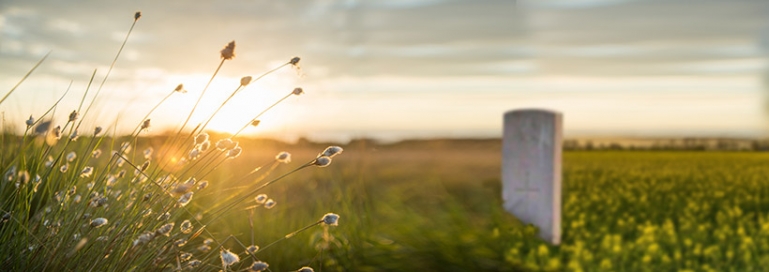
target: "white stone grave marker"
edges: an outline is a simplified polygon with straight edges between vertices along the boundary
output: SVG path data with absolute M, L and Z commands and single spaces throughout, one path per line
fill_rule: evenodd
M 554 245 L 560 244 L 561 234 L 561 171 L 562 149 L 562 115 L 558 112 L 536 109 L 511 110 L 504 114 L 502 173 L 502 189 L 504 208 L 523 222 L 533 224 L 539 228 L 540 237 Z

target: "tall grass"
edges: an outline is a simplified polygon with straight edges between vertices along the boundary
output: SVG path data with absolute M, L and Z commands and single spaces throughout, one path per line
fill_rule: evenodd
M 0 165 L 3 175 L 0 184 L 0 266 L 11 271 L 59 270 L 118 271 L 188 270 L 258 271 L 269 270 L 268 259 L 262 260 L 263 250 L 274 247 L 306 230 L 320 226 L 328 236 L 328 226 L 336 226 L 339 216 L 331 213 L 317 215 L 317 220 L 311 221 L 260 247 L 254 243 L 255 221 L 261 221 L 258 210 L 271 209 L 278 202 L 262 192 L 265 188 L 273 186 L 302 169 L 327 166 L 343 150 L 335 145 L 327 148 L 294 169 L 280 175 L 270 174 L 291 161 L 290 153 L 278 153 L 274 160 L 261 162 L 250 172 L 214 182 L 237 182 L 239 190 L 229 192 L 205 203 L 196 203 L 199 194 L 205 195 L 210 182 L 205 180 L 220 167 L 239 159 L 243 153 L 256 151 L 243 148 L 238 142 L 237 134 L 228 138 L 214 139 L 203 130 L 214 115 L 249 84 L 283 67 L 298 65 L 300 58 L 296 57 L 256 78 L 244 77 L 234 92 L 206 121 L 190 131 L 186 128 L 201 99 L 225 62 L 234 60 L 235 42 L 230 42 L 220 51 L 221 61 L 184 122 L 175 134 L 151 138 L 142 136 L 152 125 L 152 113 L 172 95 L 181 95 L 185 87 L 180 84 L 154 106 L 128 136 L 109 135 L 103 127 L 84 127 L 82 122 L 88 115 L 142 14 L 138 12 L 106 75 L 101 81 L 92 100 L 85 100 L 97 75 L 95 70 L 78 107 L 67 114 L 64 122 L 57 121 L 58 101 L 45 112 L 26 120 L 24 134 L 18 135 L 9 130 L 3 131 Z M 237 235 L 213 231 L 218 224 L 225 224 L 223 216 L 236 211 L 247 216 L 252 234 L 250 241 L 244 241 Z M 302 88 L 296 87 L 253 119 L 290 97 L 302 94 Z M 43 57 L 19 83 L 3 96 L 0 105 L 44 61 Z M 311 267 L 301 267 L 301 271 L 312 271 Z M 243 128 L 259 122 L 249 121 Z M 104 124 L 114 128 L 118 124 Z M 297 270 L 302 266 L 297 259 Z

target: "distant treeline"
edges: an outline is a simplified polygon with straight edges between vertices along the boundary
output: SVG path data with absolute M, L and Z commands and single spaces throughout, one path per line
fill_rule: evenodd
M 654 139 L 619 141 L 578 140 L 570 139 L 564 140 L 563 145 L 564 150 L 670 150 L 693 151 L 769 151 L 769 140 L 745 139 L 721 138 L 682 138 L 678 139 Z

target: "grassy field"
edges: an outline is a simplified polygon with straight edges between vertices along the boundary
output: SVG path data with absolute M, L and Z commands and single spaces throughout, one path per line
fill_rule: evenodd
M 244 151 L 240 157 L 226 161 L 205 177 L 210 187 L 198 191 L 184 212 L 166 202 L 161 194 L 157 203 L 149 204 L 157 213 L 137 221 L 163 226 L 157 216 L 163 208 L 172 208 L 170 220 L 178 227 L 183 219 L 195 216 L 199 222 L 210 222 L 199 236 L 183 235 L 176 230 L 167 238 L 161 237 L 138 247 L 153 254 L 138 255 L 135 266 L 127 265 L 114 255 L 130 256 L 137 247 L 130 244 L 141 232 L 121 232 L 119 227 L 137 220 L 143 206 L 108 205 L 83 211 L 110 219 L 110 228 L 92 228 L 77 215 L 68 215 L 67 201 L 55 202 L 37 196 L 53 197 L 73 186 L 79 195 L 89 191 L 88 178 L 72 178 L 74 184 L 54 189 L 55 182 L 43 182 L 38 192 L 21 193 L 7 180 L 3 187 L 3 210 L 14 209 L 14 197 L 30 197 L 29 217 L 15 214 L 1 226 L 3 267 L 40 269 L 49 258 L 49 267 L 84 271 L 83 262 L 95 269 L 174 270 L 174 256 L 186 251 L 205 263 L 197 270 L 220 270 L 219 248 L 238 254 L 243 261 L 228 267 L 236 272 L 250 266 L 245 247 L 252 244 L 263 246 L 278 242 L 255 253 L 257 258 L 269 263 L 271 271 L 292 271 L 306 265 L 321 271 L 757 271 L 769 265 L 769 187 L 766 182 L 769 154 L 729 152 L 646 152 L 626 151 L 566 152 L 564 158 L 563 245 L 550 247 L 536 238 L 534 227 L 525 226 L 501 209 L 499 140 L 459 141 L 440 140 L 407 142 L 391 145 L 378 145 L 363 141 L 350 143 L 328 168 L 305 168 L 261 190 L 277 203 L 273 209 L 253 208 L 253 195 L 221 213 L 214 213 L 229 197 L 287 173 L 313 158 L 327 145 L 307 143 L 289 145 L 273 141 L 243 140 L 240 144 Z M 328 211 L 340 214 L 339 227 L 314 226 L 285 240 L 283 236 L 312 224 Z M 122 189 L 124 197 L 110 198 L 109 203 L 130 203 L 134 188 L 153 188 L 126 182 L 108 190 Z M 146 147 L 162 144 L 163 138 L 139 139 L 131 156 L 139 158 Z M 85 150 L 92 142 L 87 138 L 53 150 L 64 155 L 69 150 Z M 69 232 L 62 239 L 45 221 L 50 215 Z M 293 163 L 275 164 L 274 155 L 284 150 L 293 153 Z M 260 183 L 258 176 L 240 179 L 258 166 L 265 166 L 260 174 L 276 166 Z M 180 236 L 191 238 L 173 253 L 167 245 Z M 3 152 L 2 163 L 5 170 L 16 154 Z M 100 144 L 105 150 L 121 141 L 103 138 Z M 5 148 L 13 147 L 18 138 L 6 136 L 2 140 Z M 159 166 L 167 159 L 159 149 L 153 159 Z M 199 249 L 208 238 L 216 240 L 208 252 Z M 46 212 L 47 204 L 59 205 L 62 211 Z M 38 240 L 57 250 L 34 246 Z M 119 250 L 107 250 L 118 244 L 128 244 Z M 86 154 L 79 168 L 91 161 Z M 66 181 L 66 175 L 55 176 Z
M 535 238 L 533 228 L 523 226 L 501 209 L 499 143 L 495 141 L 428 141 L 387 146 L 353 143 L 329 168 L 300 173 L 268 192 L 282 203 L 264 214 L 264 223 L 258 230 L 257 244 L 267 243 L 327 211 L 340 213 L 342 224 L 330 232 L 335 238 L 322 252 L 318 251 L 323 230 L 304 234 L 282 242 L 263 256 L 282 269 L 300 262 L 329 270 L 367 271 L 476 271 L 480 270 L 625 271 L 758 271 L 769 264 L 769 223 L 766 216 L 769 209 L 769 188 L 765 180 L 768 172 L 769 155 L 757 153 L 695 152 L 566 152 L 564 160 L 564 192 L 563 243 L 560 247 L 547 246 Z M 241 234 L 249 229 L 247 223 L 233 215 L 229 232 Z M 285 147 L 311 159 L 318 147 Z

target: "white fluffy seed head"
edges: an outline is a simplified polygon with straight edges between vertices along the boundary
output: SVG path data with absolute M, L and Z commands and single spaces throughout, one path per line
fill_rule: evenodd
M 314 269 L 310 267 L 306 266 L 302 267 L 295 272 L 314 272 Z
M 198 134 L 195 138 L 195 144 L 201 144 L 209 139 L 209 136 L 206 132 Z
M 342 153 L 343 152 L 343 148 L 338 146 L 330 146 L 326 148 L 319 156 L 326 156 L 330 158 Z
M 193 196 L 193 192 L 188 192 L 186 193 L 180 197 L 179 201 L 178 201 L 179 203 L 182 207 L 188 205 L 191 200 Z
M 202 180 L 204 181 L 199 182 L 197 188 L 199 190 L 205 189 L 209 184 L 210 183 L 206 180 Z
M 216 148 L 222 151 L 227 150 L 234 148 L 234 147 L 238 145 L 230 139 L 229 138 L 223 139 L 222 139 L 216 142 Z
M 276 203 L 273 199 L 269 199 L 264 203 L 264 207 L 267 209 L 270 209 L 274 207 L 276 204 Z
M 330 157 L 325 156 L 321 156 L 317 158 L 316 159 L 313 164 L 319 167 L 324 167 L 328 166 L 331 162 L 332 161 Z
M 92 175 L 93 171 L 93 167 L 89 166 L 86 166 L 82 171 L 80 175 L 82 177 L 90 177 Z
M 176 223 L 173 222 L 165 224 L 156 230 L 156 234 L 160 235 L 169 236 L 175 224 Z
M 284 152 L 280 152 L 275 158 L 278 162 L 284 163 L 288 164 L 287 163 L 291 162 L 291 154 L 287 152 L 283 151 Z
M 293 95 L 300 95 L 304 93 L 303 89 L 298 87 L 296 88 L 294 88 L 292 92 Z
M 180 226 L 180 231 L 184 234 L 188 234 L 193 230 L 192 223 L 189 221 L 191 220 L 184 220 Z
M 264 204 L 267 200 L 268 198 L 266 194 L 260 194 L 255 197 L 255 199 L 256 203 L 260 204 Z
M 220 253 L 220 257 L 222 261 L 223 266 L 228 267 L 240 261 L 239 256 L 229 251 L 222 248 Z
M 243 149 L 239 146 L 236 147 L 228 151 L 227 156 L 228 158 L 232 159 L 237 157 L 241 154 L 242 150 Z
M 96 136 L 102 132 L 102 130 L 103 130 L 101 126 L 97 126 L 96 128 L 95 126 L 94 132 L 94 136 Z
M 26 120 L 25 124 L 26 122 L 27 127 L 31 127 L 34 123 L 35 120 L 34 119 L 32 116 L 31 114 L 28 120 Z
M 247 247 L 246 250 L 248 253 L 253 254 L 255 253 L 259 250 L 259 246 L 255 245 L 251 245 Z
M 109 221 L 105 218 L 99 217 L 100 218 L 96 218 L 90 221 L 90 226 L 94 228 L 98 228 L 103 226 L 107 224 L 108 222 Z
M 249 271 L 257 272 L 264 271 L 270 266 L 266 263 L 261 261 L 254 261 L 254 263 L 249 267 Z
M 66 160 L 69 162 L 71 162 L 75 160 L 77 156 L 77 154 L 73 151 L 69 153 L 66 156 Z
M 324 224 L 332 226 L 337 226 L 338 224 L 339 215 L 332 213 L 328 213 L 323 216 L 322 220 Z
M 200 154 L 200 150 L 196 148 L 193 148 L 189 153 L 189 158 L 192 160 L 196 160 Z

